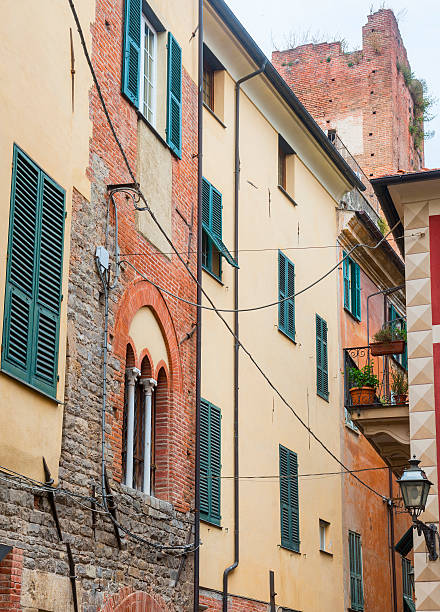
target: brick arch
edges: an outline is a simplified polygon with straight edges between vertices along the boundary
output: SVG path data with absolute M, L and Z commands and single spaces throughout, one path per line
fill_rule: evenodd
M 159 596 L 153 596 L 141 591 L 134 591 L 128 587 L 124 587 L 116 594 L 107 599 L 99 612 L 170 612 L 170 610 Z
M 168 355 L 170 370 L 169 374 L 170 388 L 176 391 L 182 391 L 182 377 L 178 342 L 172 319 L 164 299 L 157 289 L 144 281 L 139 281 L 128 286 L 120 300 L 115 320 L 114 331 L 114 343 L 113 347 L 114 353 L 120 357 L 125 356 L 125 350 L 131 321 L 138 310 L 145 306 L 150 307 L 162 332 Z

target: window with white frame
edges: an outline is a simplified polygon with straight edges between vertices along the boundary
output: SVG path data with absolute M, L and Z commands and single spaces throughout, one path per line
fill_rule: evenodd
M 141 68 L 140 105 L 141 111 L 147 120 L 154 126 L 155 122 L 156 84 L 157 58 L 157 33 L 144 16 L 142 17 L 142 36 Z

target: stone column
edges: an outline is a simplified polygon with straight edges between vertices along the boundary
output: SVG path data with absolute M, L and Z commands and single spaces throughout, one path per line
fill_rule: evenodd
M 151 494 L 151 467 L 152 417 L 152 397 L 153 391 L 157 384 L 156 380 L 152 378 L 141 378 L 140 381 L 144 389 L 144 463 L 143 486 L 143 491 L 149 495 Z
M 135 389 L 135 383 L 140 374 L 140 370 L 134 367 L 132 368 L 128 368 L 126 372 L 126 383 L 128 387 L 127 392 L 127 404 L 126 408 L 127 412 L 126 429 L 126 467 L 125 484 L 130 487 L 133 487 L 133 453 L 134 437 Z

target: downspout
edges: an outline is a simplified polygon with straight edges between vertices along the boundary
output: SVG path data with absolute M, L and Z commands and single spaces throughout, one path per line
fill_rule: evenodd
M 203 134 L 203 0 L 199 0 L 198 5 L 198 111 L 197 115 L 198 127 L 197 156 L 197 271 L 197 286 L 196 301 L 199 305 L 197 309 L 196 324 L 196 361 L 195 434 L 195 477 L 194 484 L 195 488 L 194 535 L 194 599 L 193 612 L 199 612 L 199 600 L 200 536 L 200 411 L 201 389 L 201 338 L 202 311 L 201 307 L 202 295 L 202 201 L 202 181 L 203 173 L 202 162 L 203 144 L 202 140 Z
M 394 543 L 395 536 L 394 535 L 394 514 L 393 493 L 393 476 L 391 468 L 389 468 L 389 496 L 390 500 L 388 503 L 388 507 L 390 519 L 390 545 L 391 561 L 392 577 L 393 599 L 393 612 L 398 612 L 397 593 L 396 570 Z
M 233 563 L 224 570 L 223 577 L 223 603 L 222 608 L 223 612 L 228 612 L 228 579 L 231 572 L 236 569 L 239 563 L 239 444 L 239 364 L 239 346 L 238 342 L 239 334 L 239 270 L 236 266 L 234 270 L 234 333 L 236 337 L 234 345 L 234 559 Z M 239 258 L 239 199 L 240 165 L 239 150 L 240 88 L 243 83 L 260 74 L 264 71 L 268 60 L 265 61 L 261 68 L 243 77 L 236 82 L 235 91 L 235 159 L 234 182 L 234 256 L 237 263 Z

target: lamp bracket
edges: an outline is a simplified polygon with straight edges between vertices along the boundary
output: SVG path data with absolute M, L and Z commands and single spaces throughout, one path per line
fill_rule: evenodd
M 414 524 L 414 528 L 416 529 L 419 536 L 423 534 L 426 544 L 430 561 L 436 561 L 438 557 L 436 542 L 438 535 L 437 528 L 435 524 L 426 524 L 419 520 L 420 519 L 415 519 Z

